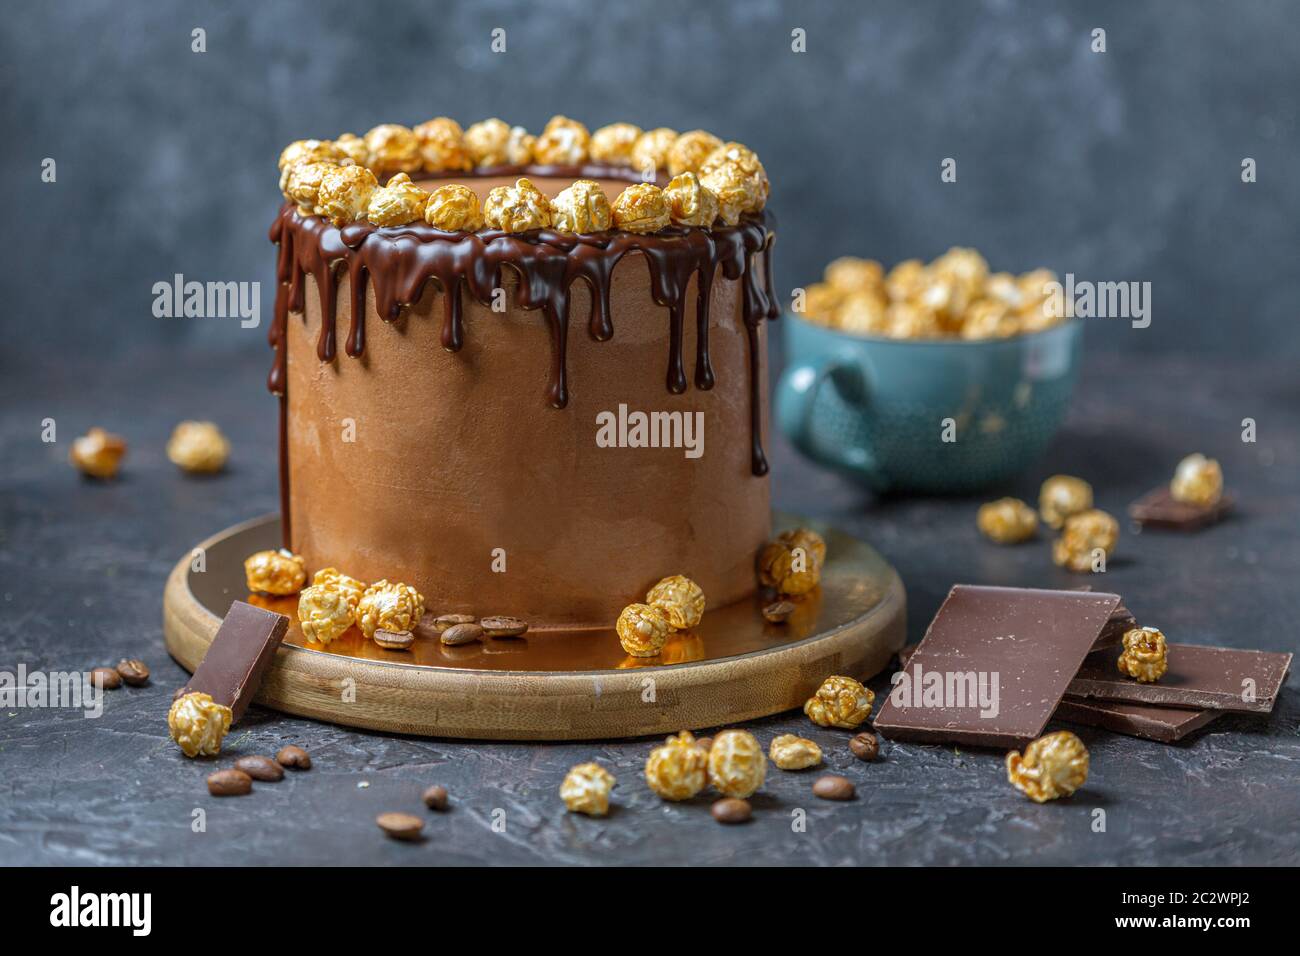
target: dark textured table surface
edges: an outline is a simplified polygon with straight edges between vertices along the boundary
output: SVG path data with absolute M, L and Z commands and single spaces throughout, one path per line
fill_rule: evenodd
M 0 669 L 79 670 L 137 655 L 154 668 L 150 686 L 110 692 L 98 720 L 59 709 L 4 708 L 0 718 L 0 862 L 48 864 L 364 863 L 941 864 L 1263 864 L 1300 862 L 1300 702 L 1290 686 L 1270 718 L 1224 716 L 1182 745 L 1168 746 L 1078 727 L 1093 756 L 1089 784 L 1071 800 L 1040 806 L 1024 800 L 1006 784 L 1001 753 L 887 743 L 880 763 L 861 764 L 846 752 L 846 733 L 816 728 L 795 712 L 751 724 L 762 743 L 791 730 L 821 742 L 830 767 L 855 779 L 859 798 L 845 805 L 820 802 L 810 793 L 811 775 L 771 771 L 750 825 L 726 829 L 710 820 L 706 798 L 678 805 L 663 804 L 641 781 L 649 740 L 542 745 L 463 743 L 352 731 L 254 708 L 227 741 L 226 754 L 270 753 L 290 741 L 309 748 L 316 766 L 240 799 L 212 799 L 203 784 L 210 765 L 185 759 L 168 740 L 164 713 L 185 673 L 164 651 L 160 622 L 162 583 L 175 560 L 195 542 L 237 521 L 276 508 L 274 404 L 262 389 L 267 356 L 237 353 L 201 356 L 143 352 L 109 363 L 73 362 L 6 371 L 0 382 Z M 1300 612 L 1300 380 L 1285 368 L 1091 357 L 1068 424 L 1041 466 L 1004 491 L 1031 499 L 1044 476 L 1063 470 L 1092 480 L 1100 506 L 1120 515 L 1132 497 L 1165 479 L 1180 456 L 1197 449 L 1219 458 L 1240 505 L 1234 519 L 1194 536 L 1125 533 L 1105 579 L 1143 621 L 1159 625 L 1175 641 L 1292 651 Z M 1051 566 L 1047 542 L 1002 549 L 977 537 L 974 499 L 874 499 L 838 478 L 815 470 L 773 439 L 777 505 L 830 518 L 869 540 L 897 567 L 907 585 L 911 639 L 916 641 L 952 582 L 1072 587 L 1079 581 Z M 209 480 L 182 477 L 166 459 L 162 448 L 174 423 L 187 416 L 217 419 L 235 443 L 229 472 Z M 122 432 L 132 444 L 122 480 L 104 486 L 81 480 L 65 461 L 70 440 L 95 423 Z M 565 813 L 556 791 L 569 765 L 592 758 L 619 777 L 612 816 L 596 820 Z M 450 788 L 453 810 L 430 818 L 423 844 L 386 841 L 373 822 L 382 810 L 423 812 L 418 795 L 435 781 Z M 57 421 L 57 444 L 40 442 L 43 419 Z M 1241 420 L 1257 421 L 1258 442 L 1241 442 Z

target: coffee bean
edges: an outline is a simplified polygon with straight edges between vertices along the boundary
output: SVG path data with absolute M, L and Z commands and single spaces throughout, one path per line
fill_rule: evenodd
M 116 669 L 124 682 L 133 687 L 143 686 L 149 681 L 150 669 L 143 661 L 136 659 L 123 659 L 117 664 Z
M 473 623 L 461 623 L 450 626 L 441 633 L 441 642 L 446 645 L 460 645 L 480 640 L 484 635 L 484 630 L 480 625 Z
M 815 795 L 823 799 L 843 801 L 852 799 L 855 795 L 855 787 L 852 781 L 845 777 L 837 775 L 824 775 L 816 780 L 812 788 Z
M 107 667 L 95 667 L 91 672 L 92 683 L 103 689 L 116 689 L 122 686 L 122 676 L 116 669 Z
M 466 614 L 446 614 L 434 618 L 432 625 L 435 630 L 440 633 L 453 626 L 460 624 L 475 623 L 476 620 L 474 616 Z
M 434 785 L 427 788 L 424 792 L 422 798 L 426 806 L 433 810 L 440 811 L 445 811 L 448 807 L 448 792 L 445 786 L 438 785 Z
M 785 623 L 797 608 L 792 602 L 783 600 L 766 605 L 762 611 L 763 617 L 768 621 L 772 623 Z
M 284 776 L 284 770 L 282 766 L 269 758 L 261 755 L 250 755 L 236 759 L 235 768 L 245 773 L 253 779 L 266 782 L 274 782 L 282 780 Z
M 859 759 L 865 761 L 875 761 L 879 755 L 879 741 L 876 735 L 870 732 L 861 732 L 852 738 L 849 743 L 850 750 Z
M 729 797 L 718 800 L 712 804 L 711 813 L 717 822 L 725 824 L 737 824 L 747 822 L 752 817 L 752 808 L 748 801 L 742 799 Z
M 374 640 L 377 645 L 386 649 L 403 650 L 410 649 L 414 642 L 414 635 L 409 631 L 390 631 L 379 629 L 374 632 Z
M 406 813 L 390 812 L 381 814 L 376 819 L 377 825 L 391 838 L 404 841 L 413 841 L 419 838 L 424 827 L 424 822 L 421 818 Z
M 521 619 L 508 616 L 492 616 L 482 618 L 479 623 L 487 635 L 493 637 L 512 637 L 524 634 L 529 628 L 529 624 Z
M 207 778 L 207 784 L 210 794 L 217 797 L 248 795 L 252 790 L 252 779 L 247 773 L 237 769 L 223 769 L 210 774 Z
M 305 770 L 310 769 L 312 764 L 311 759 L 307 751 L 295 745 L 287 745 L 277 753 L 276 760 L 280 765 L 287 768 Z

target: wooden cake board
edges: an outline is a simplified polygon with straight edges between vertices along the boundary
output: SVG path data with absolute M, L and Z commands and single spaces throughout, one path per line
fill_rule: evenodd
M 290 714 L 366 729 L 440 737 L 498 740 L 575 740 L 646 736 L 718 727 L 801 707 L 827 675 L 842 674 L 865 680 L 881 671 L 905 640 L 905 594 L 897 573 L 870 546 L 820 522 L 776 515 L 777 529 L 802 525 L 817 529 L 828 542 L 821 587 L 801 600 L 788 622 L 777 626 L 762 619 L 760 597 L 706 612 L 699 628 L 675 634 L 659 658 L 635 659 L 623 653 L 613 629 L 584 631 L 534 630 L 521 637 L 446 648 L 433 636 L 419 635 L 412 651 L 385 651 L 354 629 L 326 647 L 306 641 L 297 625 L 296 597 L 270 598 L 246 592 L 242 562 L 250 553 L 279 546 L 279 517 L 271 515 L 240 523 L 206 540 L 176 564 L 165 586 L 163 616 L 167 651 L 191 673 L 203 657 L 232 601 L 243 600 L 287 614 L 293 623 L 256 696 L 258 704 Z

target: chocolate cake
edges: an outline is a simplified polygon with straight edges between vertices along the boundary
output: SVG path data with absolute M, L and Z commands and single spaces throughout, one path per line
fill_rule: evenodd
M 753 152 L 700 131 L 684 134 L 615 124 L 590 135 L 579 123 L 557 116 L 538 138 L 493 119 L 462 130 L 444 117 L 411 129 L 386 124 L 362 136 L 293 143 L 281 158 L 281 186 L 287 198 L 269 233 L 279 248 L 270 390 L 280 399 L 280 470 L 283 542 L 315 569 L 334 565 L 363 580 L 398 579 L 417 587 L 435 613 L 513 613 L 539 626 L 610 627 L 620 610 L 666 574 L 685 574 L 700 584 L 713 607 L 745 598 L 755 590 L 754 557 L 770 532 L 765 325 L 779 313 L 772 285 L 767 176 Z

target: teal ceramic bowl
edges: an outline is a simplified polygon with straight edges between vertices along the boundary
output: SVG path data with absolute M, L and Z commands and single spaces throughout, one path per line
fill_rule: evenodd
M 1011 338 L 976 341 L 954 340 L 900 340 L 844 334 L 788 314 L 784 323 L 787 367 L 777 387 L 775 406 L 777 424 L 799 450 L 814 461 L 847 474 L 877 490 L 948 494 L 971 492 L 1012 478 L 1039 458 L 1064 419 L 1078 371 L 1082 338 L 1082 325 L 1078 318 L 1044 331 Z

